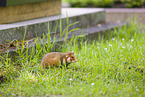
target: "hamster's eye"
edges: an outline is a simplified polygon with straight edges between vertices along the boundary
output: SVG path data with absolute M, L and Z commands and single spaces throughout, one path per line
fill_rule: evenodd
M 72 58 L 74 58 L 73 56 Z

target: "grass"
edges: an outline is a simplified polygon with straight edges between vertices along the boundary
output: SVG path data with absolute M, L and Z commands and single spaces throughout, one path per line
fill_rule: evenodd
M 77 97 L 75 96 L 83 97 L 87 96 L 94 97 L 99 96 L 116 97 L 120 96 L 131 97 L 144 97 L 145 95 L 145 65 L 145 34 L 139 25 L 134 23 L 130 23 L 129 27 L 125 26 L 114 30 L 103 36 L 98 36 L 98 41 L 94 41 L 90 42 L 86 40 L 78 43 L 76 38 L 72 39 L 72 41 L 63 45 L 58 51 L 65 52 L 74 50 L 78 62 L 71 64 L 68 68 L 62 67 L 64 68 L 54 68 L 42 69 L 40 64 L 42 59 L 43 55 L 49 52 L 51 48 L 49 47 L 50 43 L 42 46 L 38 43 L 35 48 L 36 49 L 32 48 L 30 55 L 25 54 L 25 56 L 21 53 L 20 59 L 17 61 L 22 65 L 22 69 L 20 70 L 15 69 L 13 64 L 8 58 L 4 61 L 5 63 L 0 62 L 4 67 L 10 71 L 7 75 L 7 80 L 0 84 L 0 96 L 55 96 L 62 96 Z

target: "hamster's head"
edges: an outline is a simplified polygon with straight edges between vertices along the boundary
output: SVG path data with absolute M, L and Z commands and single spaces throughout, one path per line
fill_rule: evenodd
M 74 54 L 74 51 L 70 52 L 67 52 L 66 56 L 67 60 L 67 63 L 72 63 L 77 62 L 77 60 Z

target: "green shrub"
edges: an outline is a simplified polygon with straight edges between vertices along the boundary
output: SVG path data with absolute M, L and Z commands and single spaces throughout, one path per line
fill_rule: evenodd
M 126 7 L 132 8 L 135 7 L 139 7 L 143 6 L 144 2 L 144 0 L 121 0 L 121 2 L 126 4 Z
M 71 7 L 105 7 L 103 8 L 108 7 L 113 7 L 114 3 L 117 2 L 123 4 L 125 4 L 125 7 L 130 7 L 128 8 L 137 7 L 142 7 L 144 4 L 145 0 L 66 0 L 64 1 L 69 3 Z
M 112 0 L 102 0 L 104 1 L 100 0 L 68 0 L 68 4 L 69 2 L 71 6 L 74 7 L 111 7 L 113 5 L 114 1 Z

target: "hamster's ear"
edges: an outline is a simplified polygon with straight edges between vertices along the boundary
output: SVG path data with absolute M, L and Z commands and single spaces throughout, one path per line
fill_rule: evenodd
M 72 51 L 72 54 L 74 54 L 74 51 Z
M 71 53 L 72 52 L 67 52 L 67 55 L 70 55 Z

